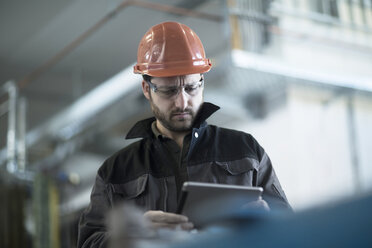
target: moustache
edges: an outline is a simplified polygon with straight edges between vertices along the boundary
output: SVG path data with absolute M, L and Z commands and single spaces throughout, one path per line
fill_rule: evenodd
M 172 116 L 182 114 L 188 114 L 193 115 L 193 113 L 191 109 L 187 109 L 183 110 L 179 109 L 174 109 L 176 110 L 171 111 L 171 114 Z

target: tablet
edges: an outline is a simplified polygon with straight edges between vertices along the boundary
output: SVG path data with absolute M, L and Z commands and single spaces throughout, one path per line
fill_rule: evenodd
M 186 215 L 189 219 L 197 227 L 204 224 L 212 219 L 227 215 L 232 212 L 238 210 L 243 206 L 248 203 L 259 199 L 263 192 L 263 188 L 257 187 L 209 183 L 193 182 L 184 182 L 182 189 L 180 201 L 178 207 L 177 213 L 180 214 Z

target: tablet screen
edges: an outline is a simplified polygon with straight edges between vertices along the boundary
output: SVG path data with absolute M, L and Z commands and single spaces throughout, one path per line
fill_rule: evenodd
M 252 201 L 258 200 L 262 194 L 263 190 L 261 187 L 255 187 L 236 185 L 217 184 L 213 183 L 189 182 L 185 182 L 183 185 L 182 192 L 178 208 L 177 213 L 182 214 L 187 216 L 191 222 L 193 222 L 196 227 L 200 226 L 206 222 L 211 218 L 227 214 L 232 211 L 236 211 L 237 210 L 246 204 Z

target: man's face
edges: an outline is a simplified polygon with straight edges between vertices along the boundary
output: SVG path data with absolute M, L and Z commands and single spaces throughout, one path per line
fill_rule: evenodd
M 157 90 L 153 91 L 147 83 L 142 83 L 144 95 L 150 102 L 153 113 L 161 126 L 172 132 L 186 132 L 191 130 L 194 120 L 203 102 L 203 86 L 199 87 L 202 76 L 199 74 L 193 74 L 189 75 L 172 77 L 155 77 L 151 79 L 151 83 L 156 86 Z M 178 90 L 178 94 L 170 94 L 173 88 L 173 93 Z M 179 86 L 185 86 L 180 88 Z

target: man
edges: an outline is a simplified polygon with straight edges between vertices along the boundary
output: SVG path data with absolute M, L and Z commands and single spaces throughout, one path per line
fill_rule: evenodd
M 133 71 L 143 75 L 142 88 L 144 96 L 148 99 L 155 117 L 139 121 L 129 132 L 125 138 L 143 138 L 121 150 L 106 160 L 99 170 L 91 196 L 91 203 L 81 216 L 78 247 L 96 247 L 106 243 L 108 236 L 104 222 L 104 216 L 116 204 L 123 201 L 129 201 L 146 210 L 145 217 L 152 222 L 154 227 L 173 227 L 180 226 L 185 229 L 194 228 L 185 216 L 175 214 L 180 196 L 181 188 L 185 181 L 194 181 L 253 186 L 260 186 L 264 188 L 263 199 L 258 203 L 264 207 L 268 205 L 272 208 L 290 208 L 268 157 L 263 149 L 251 135 L 238 131 L 225 129 L 207 124 L 205 120 L 220 108 L 203 100 L 204 80 L 203 74 L 211 70 L 211 61 L 206 58 L 203 46 L 198 36 L 186 25 L 173 22 L 166 22 L 154 26 L 144 35 L 139 45 L 137 63 Z

